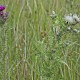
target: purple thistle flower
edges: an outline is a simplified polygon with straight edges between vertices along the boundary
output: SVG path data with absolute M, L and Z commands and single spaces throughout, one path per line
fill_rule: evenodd
M 1 5 L 0 7 L 0 11 L 3 11 L 5 8 L 5 6 Z
M 5 6 L 0 6 L 0 25 L 4 24 L 5 22 L 8 18 L 9 13 L 7 12 L 3 12 L 3 11 L 5 8 Z

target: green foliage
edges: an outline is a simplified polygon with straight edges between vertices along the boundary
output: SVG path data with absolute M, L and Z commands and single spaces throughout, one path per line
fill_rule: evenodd
M 2 4 L 6 5 L 6 12 L 7 10 L 10 14 L 8 19 L 4 25 L 0 27 L 0 80 L 80 80 L 80 53 L 80 33 L 77 32 L 77 30 L 80 30 L 80 23 L 75 25 L 70 25 L 65 23 L 63 19 L 64 14 L 72 12 L 73 13 L 78 13 L 80 16 L 79 9 L 76 9 L 76 7 L 79 7 L 79 0 L 35 0 L 0 0 L 0 4 Z M 54 19 L 50 17 L 51 13 L 54 9 L 57 15 Z M 70 29 L 67 28 L 70 27 Z M 67 3 L 65 2 L 68 1 Z

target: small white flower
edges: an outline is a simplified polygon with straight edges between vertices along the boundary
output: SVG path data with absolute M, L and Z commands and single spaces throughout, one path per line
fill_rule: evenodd
M 73 14 L 73 16 L 70 12 L 70 15 L 65 15 L 64 18 L 65 21 L 71 24 L 77 24 L 75 23 L 80 22 L 80 18 L 76 15 L 78 14 Z
M 72 16 L 66 15 L 65 14 L 64 19 L 65 21 L 70 23 L 74 23 L 75 22 Z

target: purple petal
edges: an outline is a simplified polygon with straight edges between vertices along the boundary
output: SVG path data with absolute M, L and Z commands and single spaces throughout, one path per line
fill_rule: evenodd
M 3 11 L 5 8 L 5 6 L 1 5 L 0 7 L 0 11 Z

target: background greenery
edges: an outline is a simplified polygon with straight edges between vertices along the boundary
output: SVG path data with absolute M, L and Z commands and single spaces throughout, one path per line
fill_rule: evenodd
M 66 25 L 67 28 L 69 26 L 63 23 L 62 18 L 65 15 L 63 14 L 71 13 L 75 13 L 79 15 L 80 15 L 80 1 L 78 0 L 0 0 L 0 5 L 4 5 L 6 6 L 6 10 L 4 10 L 9 12 L 9 17 L 5 24 L 4 25 L 0 27 L 0 80 L 80 80 L 80 33 L 70 32 L 64 30 Z M 55 23 L 52 18 L 51 20 L 50 14 L 51 16 L 52 11 L 54 11 L 57 13 L 58 17 Z M 57 35 L 56 34 L 53 29 L 53 28 L 57 26 L 58 26 L 59 29 L 58 32 L 61 31 L 61 34 Z M 76 24 L 78 25 L 73 25 L 71 26 L 72 28 L 80 30 L 80 24 Z

